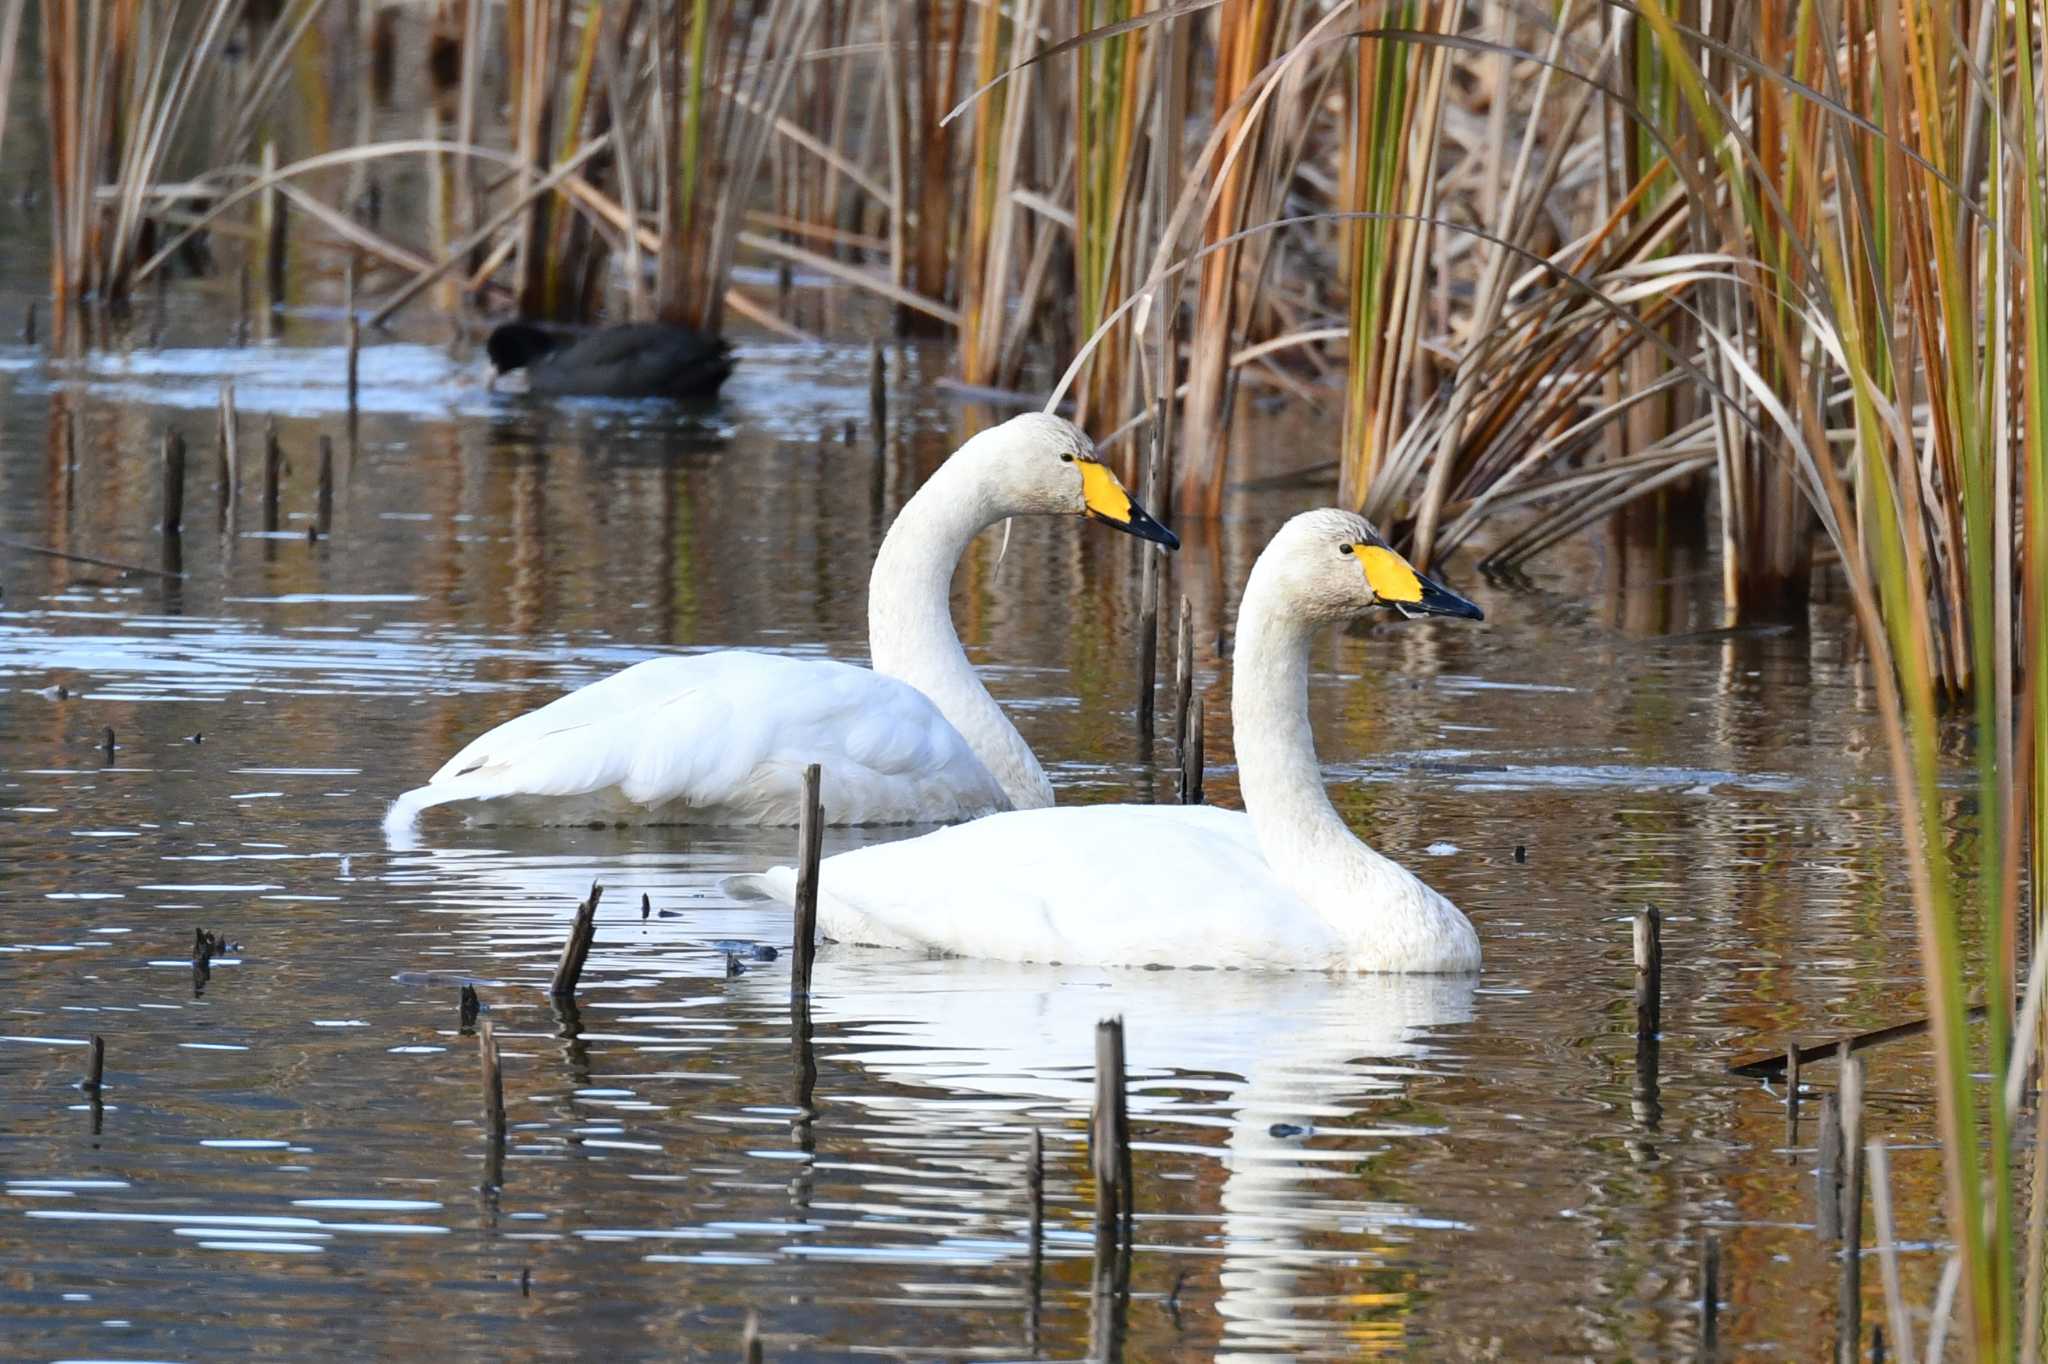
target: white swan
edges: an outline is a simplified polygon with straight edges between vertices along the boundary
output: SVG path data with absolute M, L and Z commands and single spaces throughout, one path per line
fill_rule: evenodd
M 1393 972 L 1476 971 L 1481 953 L 1472 925 L 1449 901 L 1353 836 L 1328 800 L 1312 743 L 1306 695 L 1309 645 L 1316 630 L 1384 604 L 1405 613 L 1481 618 L 1479 607 L 1415 572 L 1360 516 L 1321 509 L 1293 517 L 1259 556 L 1242 599 L 1233 674 L 1233 723 L 1245 813 L 1186 806 L 1100 806 L 1008 813 L 914 839 L 834 855 L 820 869 L 819 930 L 839 941 L 1013 961 Z M 782 867 L 727 881 L 729 893 L 793 901 L 795 873 Z
M 828 823 L 851 825 L 951 820 L 1051 804 L 1052 789 L 1032 752 L 985 689 L 963 651 L 950 619 L 950 583 L 959 558 L 975 535 L 1006 517 L 1031 514 L 1081 514 L 1174 549 L 1178 540 L 1132 500 L 1077 426 L 1036 412 L 979 433 L 952 455 L 905 506 L 886 536 L 871 573 L 869 611 L 872 668 L 734 650 L 645 661 L 498 726 L 466 746 L 424 785 L 397 798 L 384 818 L 387 837 L 405 843 L 422 810 L 460 803 L 474 822 L 558 824 L 611 823 L 784 824 L 797 822 L 804 766 L 823 764 L 822 802 Z

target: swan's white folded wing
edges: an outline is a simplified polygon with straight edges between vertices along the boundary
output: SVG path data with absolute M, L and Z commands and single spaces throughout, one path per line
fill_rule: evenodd
M 912 839 L 850 851 L 827 859 L 820 871 L 820 930 L 838 941 L 999 960 L 1108 965 L 1340 967 L 1343 945 L 1324 920 L 1271 875 L 1246 815 L 1213 807 L 1116 805 L 1010 812 Z M 794 900 L 794 872 L 780 867 L 758 876 L 729 879 L 732 893 Z
M 840 824 L 959 820 L 1006 807 L 999 786 L 929 699 L 903 682 L 844 663 L 736 651 L 645 661 L 496 727 L 464 748 L 425 785 L 400 797 L 386 817 L 387 830 L 408 830 L 422 809 L 463 802 L 472 818 L 485 822 L 580 823 L 595 821 L 794 824 L 801 806 L 801 770 L 812 761 L 824 766 L 821 798 L 829 821 Z

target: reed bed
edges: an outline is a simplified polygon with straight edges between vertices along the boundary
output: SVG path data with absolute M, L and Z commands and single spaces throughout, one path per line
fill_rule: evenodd
M 1720 536 L 1726 623 L 1804 618 L 1815 577 L 1838 579 L 1861 627 L 1898 793 L 1930 1008 L 1956 1270 L 1956 1335 L 1977 1360 L 2039 1360 L 2048 1251 L 2048 1109 L 2032 1097 L 2041 1017 L 2040 893 L 2048 858 L 2048 522 L 2048 183 L 2041 0 L 1562 0 L 1540 6 L 1423 0 L 625 0 L 451 0 L 432 16 L 376 20 L 428 25 L 419 139 L 366 142 L 362 100 L 405 99 L 404 73 L 291 123 L 278 96 L 308 51 L 362 57 L 354 7 L 292 0 L 273 13 L 234 0 L 42 0 L 55 325 L 85 307 L 117 309 L 200 232 L 255 243 L 252 215 L 282 192 L 300 238 L 367 263 L 380 322 L 427 298 L 463 316 L 514 311 L 561 319 L 662 316 L 718 330 L 730 311 L 785 334 L 805 334 L 802 304 L 733 283 L 741 258 L 815 273 L 878 301 L 892 329 L 951 337 L 966 382 L 1066 393 L 1106 445 L 1163 418 L 1177 515 L 1215 514 L 1230 486 L 1232 415 L 1241 393 L 1281 394 L 1341 416 L 1342 441 L 1323 470 L 1424 563 L 1478 541 L 1503 571 L 1629 508 L 1659 535 Z M 1941 726 L 1970 723 L 1978 793 L 1972 839 L 1956 844 L 1937 796 Z M 378 222 L 356 191 L 366 167 L 424 162 L 434 188 L 418 221 Z M 236 116 L 208 120 L 207 72 L 236 68 Z M 21 4 L 0 4 L 0 87 L 13 80 Z M 1980 1031 L 1965 1026 L 1972 997 L 1991 1002 Z M 258 154 L 279 130 L 294 151 Z

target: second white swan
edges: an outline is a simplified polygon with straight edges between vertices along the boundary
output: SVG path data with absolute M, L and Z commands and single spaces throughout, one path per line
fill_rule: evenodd
M 906 841 L 855 850 L 826 859 L 819 872 L 819 929 L 831 940 L 981 958 L 1096 965 L 1265 968 L 1373 972 L 1470 972 L 1480 965 L 1480 943 L 1466 915 L 1407 870 L 1353 836 L 1328 799 L 1312 741 L 1306 695 L 1310 642 L 1317 630 L 1383 605 L 1407 614 L 1483 618 L 1478 606 L 1414 570 L 1363 518 L 1341 510 L 1318 510 L 1289 520 L 1258 558 L 1242 598 L 1233 671 L 1233 722 L 1244 813 L 1203 806 L 1088 806 L 1001 814 Z M 729 878 L 730 893 L 793 902 L 795 871 L 780 866 L 760 875 Z
M 821 763 L 824 813 L 831 824 L 942 822 L 1051 804 L 1052 788 L 1033 753 L 982 684 L 963 650 L 950 618 L 950 585 L 957 562 L 974 536 L 1008 516 L 1079 514 L 1173 549 L 1178 539 L 1134 502 L 1079 428 L 1057 417 L 1034 412 L 982 431 L 957 450 L 906 504 L 884 539 L 871 573 L 869 611 L 872 668 L 736 650 L 644 661 L 498 726 L 464 747 L 423 786 L 399 796 L 385 815 L 386 837 L 403 844 L 424 809 L 457 804 L 475 823 L 618 823 L 791 824 L 798 818 L 803 767 Z

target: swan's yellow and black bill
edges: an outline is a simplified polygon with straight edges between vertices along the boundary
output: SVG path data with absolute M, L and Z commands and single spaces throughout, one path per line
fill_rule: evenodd
M 1180 548 L 1177 536 L 1138 505 L 1108 468 L 1099 461 L 1084 458 L 1077 461 L 1082 475 L 1086 515 L 1145 540 L 1160 544 L 1172 551 Z
M 1419 572 L 1395 551 L 1382 545 L 1360 545 L 1358 555 L 1369 583 L 1377 599 L 1410 617 L 1434 615 L 1477 620 L 1483 619 L 1483 612 L 1477 605 Z

